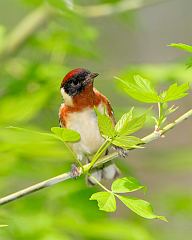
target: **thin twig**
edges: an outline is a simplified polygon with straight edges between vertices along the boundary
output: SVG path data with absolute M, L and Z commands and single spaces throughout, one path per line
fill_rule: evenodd
M 42 26 L 50 20 L 52 16 L 59 15 L 61 11 L 58 11 L 54 8 L 47 4 L 44 4 L 37 8 L 21 20 L 18 24 L 13 30 L 13 31 L 8 34 L 1 49 L 0 54 L 0 59 L 5 59 L 11 55 L 15 54 L 25 43 L 28 38 Z M 66 0 L 64 4 L 68 7 L 68 9 L 86 18 L 95 18 L 104 16 L 108 16 L 110 15 L 128 11 L 135 10 L 164 1 L 168 0 L 123 0 L 115 4 L 105 4 L 86 6 L 75 5 L 72 1 L 68 1 Z
M 73 9 L 76 13 L 85 17 L 94 18 L 102 17 L 120 13 L 139 9 L 165 1 L 166 0 L 124 0 L 120 1 L 116 2 L 118 3 L 110 4 L 104 4 L 96 5 L 84 6 L 74 5 L 74 9 Z
M 9 195 L 0 199 L 0 205 L 3 205 L 9 202 L 11 202 L 25 196 L 30 194 L 41 189 L 49 187 L 58 183 L 61 182 L 65 181 L 74 177 L 71 173 L 72 172 L 67 172 L 39 183 L 31 186 L 15 193 Z M 157 132 L 156 131 L 152 133 L 141 139 L 144 143 L 145 144 L 155 140 L 161 137 L 161 136 L 180 123 L 192 116 L 192 109 L 191 109 L 173 122 L 169 124 L 162 129 Z M 105 156 L 98 160 L 94 166 L 95 167 L 99 166 L 113 159 L 118 157 L 118 152 L 113 152 L 112 154 Z M 89 169 L 90 165 L 91 164 L 87 164 L 83 166 L 85 172 Z M 82 172 L 81 168 L 80 167 L 79 170 L 81 176 Z
M 13 31 L 8 34 L 5 40 L 2 48 L 0 53 L 1 57 L 7 57 L 13 54 L 19 50 L 23 45 L 28 38 L 42 26 L 46 23 L 48 19 L 52 16 L 55 11 L 49 6 L 47 5 L 43 5 L 37 8 L 21 20 L 18 24 L 13 30 Z

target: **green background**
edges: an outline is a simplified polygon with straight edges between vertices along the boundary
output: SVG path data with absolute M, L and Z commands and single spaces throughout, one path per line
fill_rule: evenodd
M 176 49 L 168 48 L 167 43 L 178 42 L 191 43 L 192 2 L 188 0 L 167 0 L 131 11 L 100 17 L 88 17 L 85 11 L 82 17 L 68 10 L 60 0 L 49 0 L 50 7 L 55 9 L 56 14 L 47 17 L 46 22 L 40 26 L 11 54 L 5 48 L 9 50 L 16 39 L 29 29 L 29 24 L 33 23 L 38 19 L 37 12 L 45 3 L 39 0 L 0 0 L 0 141 L 0 192 L 2 196 L 69 170 L 73 158 L 61 143 L 46 142 L 38 136 L 7 129 L 8 125 L 49 132 L 51 127 L 58 125 L 58 109 L 62 101 L 59 89 L 60 82 L 68 70 L 78 67 L 84 67 L 101 74 L 95 82 L 97 88 L 109 98 L 114 108 L 117 119 L 134 105 L 138 114 L 151 105 L 140 104 L 131 99 L 119 90 L 113 76 L 126 77 L 136 73 L 148 78 L 161 90 L 175 81 L 180 82 L 192 82 L 192 69 L 186 69 L 185 62 L 190 55 Z M 42 240 L 88 239 L 163 240 L 173 240 L 189 239 L 192 234 L 191 222 L 192 218 L 192 193 L 191 189 L 192 171 L 192 127 L 190 118 L 167 134 L 165 138 L 151 143 L 141 150 L 132 151 L 127 160 L 116 160 L 124 175 L 134 176 L 147 186 L 148 190 L 146 196 L 138 195 L 152 203 L 156 213 L 167 216 L 169 223 L 158 220 L 147 220 L 137 216 L 119 203 L 117 213 L 107 214 L 98 210 L 96 202 L 88 200 L 92 193 L 96 192 L 96 188 L 87 187 L 83 178 L 76 180 L 70 180 L 1 207 L 0 212 L 0 223 L 9 225 L 0 229 L 0 239 L 5 240 L 37 239 Z M 170 119 L 174 119 L 181 114 L 190 109 L 192 99 L 191 94 L 175 103 L 179 108 Z M 114 5 L 116 1 L 103 1 L 73 1 L 79 5 L 100 4 L 106 3 Z M 149 115 L 145 130 L 141 131 L 139 136 L 143 136 L 154 129 Z M 19 22 L 23 23 L 22 32 L 18 27 Z M 31 14 L 30 22 L 25 18 Z M 9 34 L 16 30 L 16 34 Z M 155 105 L 152 111 L 156 111 Z

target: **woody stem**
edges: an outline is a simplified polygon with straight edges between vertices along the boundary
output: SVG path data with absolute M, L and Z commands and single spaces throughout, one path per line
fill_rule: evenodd
M 27 195 L 28 195 L 41 189 L 49 187 L 56 184 L 67 180 L 73 178 L 73 176 L 71 172 L 67 172 L 39 183 L 36 184 L 22 190 L 9 195 L 0 199 L 0 205 L 4 205 L 5 204 L 16 200 Z M 145 144 L 158 139 L 163 135 L 180 123 L 192 116 L 192 109 L 191 109 L 173 122 L 167 125 L 159 131 L 157 132 L 155 131 L 141 139 L 144 143 Z M 117 157 L 118 157 L 118 152 L 114 152 L 111 154 L 103 157 L 99 159 L 95 162 L 94 167 L 97 167 Z M 85 172 L 87 172 L 90 168 L 90 164 L 92 163 L 90 163 L 83 166 Z M 80 170 L 79 168 L 80 174 L 82 174 L 81 168 Z

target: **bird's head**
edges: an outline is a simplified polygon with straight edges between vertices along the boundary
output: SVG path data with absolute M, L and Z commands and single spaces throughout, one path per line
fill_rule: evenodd
M 98 76 L 100 74 L 96 73 L 91 73 L 90 71 L 83 68 L 77 68 L 67 73 L 61 83 L 61 93 L 65 101 L 65 104 L 71 105 L 72 101 L 73 98 L 76 97 L 81 94 L 87 89 L 91 91 L 93 88 L 93 84 L 94 78 Z

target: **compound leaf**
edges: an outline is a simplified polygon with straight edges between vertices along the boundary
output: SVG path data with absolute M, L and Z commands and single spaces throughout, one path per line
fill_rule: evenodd
M 154 213 L 152 207 L 150 203 L 141 199 L 129 197 L 121 196 L 118 195 L 117 197 L 130 209 L 137 214 L 142 217 L 149 219 L 159 219 L 165 221 L 167 221 L 165 217 L 163 216 L 159 216 L 155 214 Z
M 96 192 L 98 193 L 94 193 L 91 197 L 90 200 L 97 200 L 99 209 L 107 212 L 114 212 L 116 209 L 116 201 L 114 196 L 113 193 L 107 192 Z
M 159 102 L 159 98 L 158 94 L 152 86 L 149 80 L 145 79 L 138 75 L 136 75 L 133 77 L 133 81 L 125 80 L 116 77 L 120 82 L 120 87 L 122 87 L 125 92 L 131 97 L 139 101 L 147 103 L 155 103 Z
M 111 188 L 113 192 L 118 193 L 124 193 L 131 192 L 144 188 L 144 186 L 142 186 L 138 180 L 132 177 L 123 177 L 125 178 L 120 178 L 116 180 L 112 183 L 112 187 Z
M 52 127 L 51 130 L 59 139 L 65 142 L 76 142 L 80 140 L 80 134 L 77 132 L 73 130 L 65 128 L 56 127 Z

